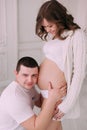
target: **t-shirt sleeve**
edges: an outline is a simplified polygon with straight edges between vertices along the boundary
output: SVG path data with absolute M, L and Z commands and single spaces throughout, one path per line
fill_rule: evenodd
M 19 124 L 23 122 L 29 118 L 31 118 L 34 114 L 31 102 L 30 103 L 26 101 L 23 99 L 15 99 L 14 102 L 9 103 L 8 101 L 8 105 L 6 109 L 7 109 L 8 113 L 15 121 L 19 123 Z

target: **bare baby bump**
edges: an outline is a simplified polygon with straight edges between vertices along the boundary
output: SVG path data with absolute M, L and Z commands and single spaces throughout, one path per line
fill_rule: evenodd
M 45 59 L 40 66 L 40 69 L 38 81 L 38 85 L 40 89 L 48 89 L 48 85 L 50 81 L 51 82 L 53 86 L 54 87 L 58 87 L 60 85 L 66 84 L 66 82 L 64 74 L 54 62 L 48 59 Z

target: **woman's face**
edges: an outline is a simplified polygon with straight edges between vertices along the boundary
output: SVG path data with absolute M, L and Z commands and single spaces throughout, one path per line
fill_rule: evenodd
M 56 24 L 52 22 L 48 22 L 44 17 L 42 24 L 42 25 L 46 31 L 47 32 L 53 36 L 55 39 L 57 36 L 58 28 Z

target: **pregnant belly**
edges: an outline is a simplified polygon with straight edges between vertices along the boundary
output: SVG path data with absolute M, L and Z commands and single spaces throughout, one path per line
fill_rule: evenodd
M 66 84 L 66 82 L 64 74 L 54 62 L 46 58 L 42 63 L 40 66 L 40 71 L 38 81 L 38 85 L 40 89 L 48 89 L 48 85 L 50 81 L 51 82 L 53 86 L 54 87 L 58 87 L 60 85 Z

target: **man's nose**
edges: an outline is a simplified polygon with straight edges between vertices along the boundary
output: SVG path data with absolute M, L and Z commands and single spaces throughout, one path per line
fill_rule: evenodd
M 32 80 L 32 76 L 29 76 L 28 79 L 29 82 L 33 81 Z

